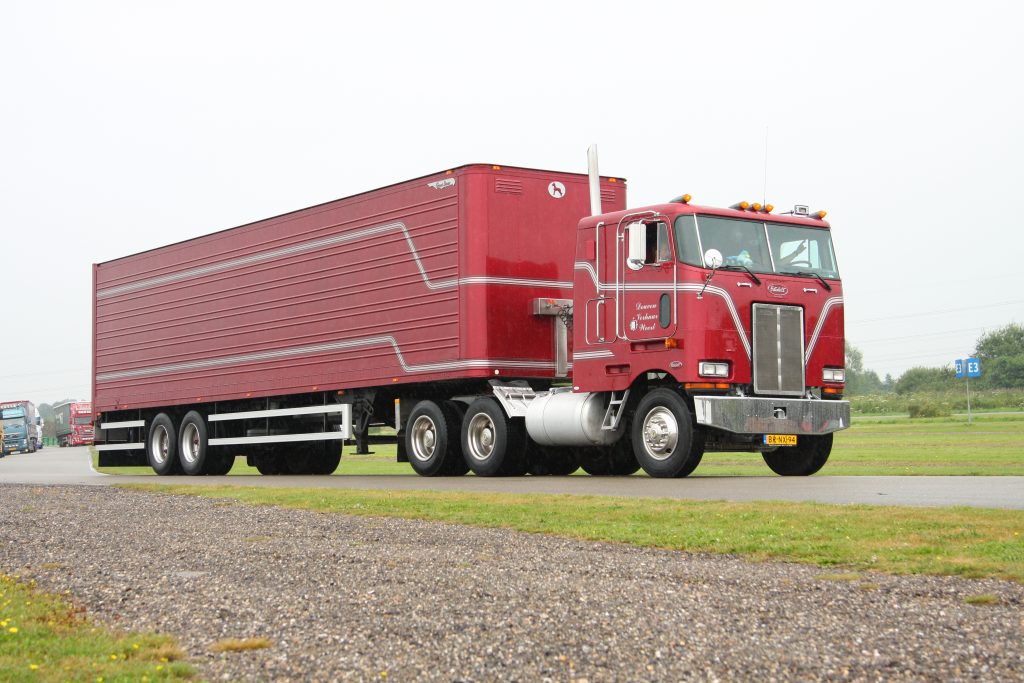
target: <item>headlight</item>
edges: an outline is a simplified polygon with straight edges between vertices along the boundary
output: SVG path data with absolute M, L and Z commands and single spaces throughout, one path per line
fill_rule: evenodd
M 720 377 L 724 378 L 729 376 L 729 363 L 721 362 L 714 362 L 700 361 L 698 367 L 699 375 L 707 377 Z
M 845 383 L 845 370 L 841 368 L 825 368 L 823 371 L 823 381 L 828 382 L 841 383 Z

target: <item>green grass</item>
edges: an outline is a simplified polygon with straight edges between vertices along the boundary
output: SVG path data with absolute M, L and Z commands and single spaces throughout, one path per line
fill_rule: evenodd
M 191 666 L 179 661 L 185 654 L 170 637 L 151 634 L 120 634 L 94 625 L 76 608 L 60 597 L 36 591 L 33 584 L 20 582 L 14 577 L 0 575 L 0 683 L 28 681 L 55 682 L 71 681 L 78 682 L 177 681 L 191 678 L 194 674 Z
M 831 458 L 819 476 L 838 475 L 1024 475 L 1024 415 L 977 417 L 970 425 L 964 417 L 932 419 L 857 418 L 851 428 L 837 433 Z M 409 464 L 395 462 L 395 445 L 374 445 L 374 455 L 354 456 L 347 448 L 337 475 L 414 475 Z M 693 476 L 773 476 L 758 453 L 708 453 Z M 101 468 L 102 472 L 117 474 L 153 474 L 148 467 L 133 468 Z M 231 475 L 257 475 L 256 469 L 245 466 L 244 459 L 238 459 Z
M 134 489 L 232 500 L 244 504 L 268 505 L 354 515 L 419 519 L 548 534 L 585 540 L 615 542 L 685 551 L 735 554 L 754 560 L 780 560 L 843 568 L 847 571 L 871 570 L 900 574 L 917 573 L 971 577 L 1000 577 L 1024 583 L 1024 511 L 959 508 L 909 508 L 857 505 L 846 506 L 805 503 L 695 501 L 554 495 L 525 495 L 317 489 L 250 488 L 239 486 L 144 485 L 130 485 Z

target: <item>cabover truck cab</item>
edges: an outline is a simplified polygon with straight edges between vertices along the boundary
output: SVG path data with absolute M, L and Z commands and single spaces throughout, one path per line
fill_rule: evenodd
M 54 413 L 56 438 L 60 447 L 67 447 L 93 445 L 93 419 L 91 402 L 83 401 L 70 401 L 53 406 Z
M 94 412 L 100 465 L 148 464 L 159 474 L 224 474 L 241 455 L 262 474 L 331 474 L 339 464 L 342 443 L 395 442 L 398 456 L 422 476 L 568 474 L 579 468 L 596 475 L 628 475 L 642 468 L 653 476 L 686 476 L 707 449 L 761 451 L 771 469 L 783 474 L 811 474 L 827 460 L 833 431 L 849 425 L 849 407 L 841 399 L 843 383 L 842 298 L 827 224 L 819 219 L 749 209 L 697 208 L 688 199 L 627 211 L 623 179 L 529 169 L 473 164 L 94 266 Z
M 0 403 L 0 419 L 2 419 L 2 447 L 0 447 L 0 456 L 17 452 L 32 453 L 36 451 L 39 446 L 37 427 L 40 423 L 34 404 L 28 401 L 13 401 Z

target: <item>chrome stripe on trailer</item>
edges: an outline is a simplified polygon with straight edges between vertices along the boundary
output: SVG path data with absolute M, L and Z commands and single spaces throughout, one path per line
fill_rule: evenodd
M 496 284 L 529 287 L 556 287 L 571 290 L 572 282 L 479 276 L 431 281 L 422 262 L 408 229 L 402 221 L 396 221 L 333 236 L 301 243 L 260 253 L 125 284 L 98 290 L 96 294 L 98 300 L 211 274 L 308 252 L 364 238 L 397 231 L 402 233 L 421 276 L 428 289 L 433 290 L 453 288 L 461 284 Z
M 343 432 L 324 432 L 320 433 L 291 434 L 249 437 L 210 438 L 208 442 L 210 446 L 238 445 L 264 443 L 279 443 L 336 440 L 351 438 L 351 435 Z
M 604 350 L 590 351 L 574 352 L 573 357 L 574 360 L 585 360 L 611 357 L 614 355 L 612 351 L 606 349 Z
M 286 416 L 334 413 L 351 413 L 351 405 L 345 404 L 336 404 L 323 406 L 310 406 L 295 408 L 262 410 L 230 413 L 211 414 L 206 417 L 211 422 Z
M 106 381 L 217 367 L 254 362 L 260 362 L 341 350 L 391 345 L 403 370 L 408 373 L 434 372 L 460 369 L 497 367 L 539 369 L 555 369 L 555 362 L 523 359 L 480 359 L 457 361 L 449 361 L 417 365 L 407 363 L 397 342 L 392 335 L 374 337 L 318 344 L 194 361 L 130 370 L 101 373 L 96 376 L 97 381 Z
M 107 444 L 95 445 L 94 448 L 98 451 L 109 451 L 132 450 L 140 450 L 144 448 L 144 443 L 126 443 L 124 444 Z
M 135 421 L 112 422 L 106 423 L 101 423 L 99 426 L 100 429 L 113 429 L 137 427 L 141 427 L 145 426 L 145 420 L 137 420 Z

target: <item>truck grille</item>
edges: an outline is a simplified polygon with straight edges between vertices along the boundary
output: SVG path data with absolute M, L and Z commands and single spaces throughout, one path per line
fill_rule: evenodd
M 804 352 L 804 335 L 803 312 L 800 307 L 765 304 L 753 304 L 753 359 L 754 393 L 759 394 L 788 395 L 803 395 L 805 388 L 803 356 Z

